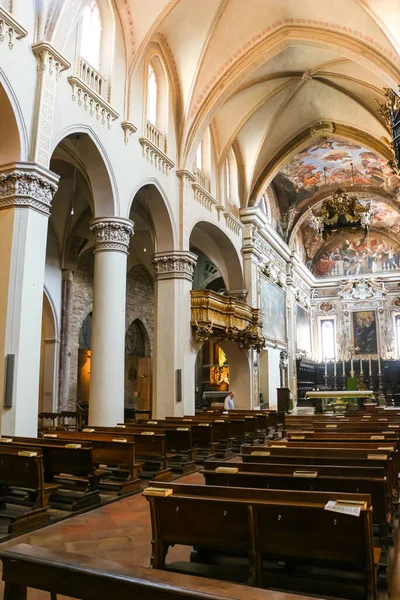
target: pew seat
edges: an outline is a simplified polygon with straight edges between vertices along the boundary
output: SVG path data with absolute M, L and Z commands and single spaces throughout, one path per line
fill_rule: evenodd
M 152 564 L 154 568 L 164 568 L 168 547 L 175 544 L 194 546 L 196 550 L 192 559 L 212 564 L 215 555 L 219 561 L 221 555 L 248 557 L 248 582 L 254 586 L 274 587 L 345 598 L 376 599 L 376 572 L 380 549 L 374 550 L 372 531 L 372 507 L 369 495 L 334 492 L 314 492 L 241 488 L 153 482 L 152 486 L 172 490 L 172 494 L 164 497 L 160 495 L 146 496 L 150 506 L 152 525 Z M 360 515 L 356 517 L 324 510 L 328 501 L 360 502 Z

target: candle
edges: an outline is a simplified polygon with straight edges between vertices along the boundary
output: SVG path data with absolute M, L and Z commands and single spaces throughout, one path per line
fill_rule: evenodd
M 353 361 L 353 356 L 351 356 L 351 369 L 350 371 L 351 377 L 354 377 Z
M 327 376 L 327 357 L 325 357 L 325 376 Z
M 378 357 L 378 375 L 379 375 L 383 374 L 381 372 L 381 359 L 379 354 Z
M 372 373 L 372 368 L 371 355 L 369 355 L 369 377 L 371 377 Z
M 334 377 L 338 376 L 337 375 L 337 371 L 336 358 L 334 358 Z
M 345 377 L 345 365 L 344 354 L 342 357 L 342 376 Z

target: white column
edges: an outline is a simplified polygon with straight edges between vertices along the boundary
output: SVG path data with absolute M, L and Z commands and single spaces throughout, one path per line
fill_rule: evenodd
M 0 378 L 1 433 L 10 435 L 37 436 L 41 337 L 44 276 L 48 221 L 52 199 L 57 189 L 58 176 L 46 169 L 32 163 L 16 163 L 1 168 L 0 177 Z M 15 355 L 15 366 L 13 375 L 9 383 L 12 387 L 12 406 L 8 408 L 3 407 L 5 384 L 5 359 L 6 355 Z
M 127 219 L 111 217 L 94 219 L 90 227 L 95 237 L 95 259 L 94 272 L 91 365 L 89 403 L 89 425 L 112 426 L 124 420 L 124 379 L 125 357 L 125 322 L 127 257 L 130 238 L 133 232 L 133 222 Z
M 191 306 L 190 295 L 194 270 L 197 258 L 193 253 L 185 251 L 172 251 L 167 253 L 156 253 L 153 259 L 155 271 L 155 313 L 154 346 L 153 407 L 153 416 L 160 418 L 167 416 L 179 416 L 185 414 L 194 414 L 195 402 L 195 361 L 199 345 L 194 342 L 190 324 L 191 316 Z M 178 368 L 181 372 L 182 390 L 181 402 L 178 398 L 177 377 Z

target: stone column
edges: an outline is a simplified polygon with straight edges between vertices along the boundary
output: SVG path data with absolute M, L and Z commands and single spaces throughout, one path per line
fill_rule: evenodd
M 93 297 L 92 341 L 89 404 L 89 425 L 112 426 L 124 420 L 124 380 L 125 358 L 125 323 L 127 259 L 130 238 L 133 233 L 133 222 L 127 219 L 112 217 L 94 219 L 90 227 L 95 239 L 95 254 Z
M 287 325 L 288 329 L 287 333 L 288 343 L 288 386 L 292 394 L 293 401 L 293 405 L 297 406 L 297 379 L 296 356 L 296 310 L 295 293 L 293 277 L 293 265 L 292 262 L 287 264 L 287 276 L 286 280 L 287 286 L 287 296 L 286 300 L 287 306 Z
M 195 400 L 195 362 L 199 344 L 194 343 L 190 324 L 191 314 L 191 306 L 190 295 L 194 270 L 197 258 L 193 253 L 186 251 L 173 251 L 166 253 L 155 253 L 153 260 L 155 275 L 154 369 L 153 386 L 153 416 L 160 418 L 167 416 L 179 416 L 185 414 L 194 414 Z M 177 370 L 181 370 L 182 394 L 182 401 L 178 402 L 177 376 Z
M 38 408 L 43 292 L 48 220 L 52 200 L 57 188 L 58 176 L 48 170 L 32 163 L 16 163 L 2 167 L 0 174 L 0 350 L 0 402 L 2 407 L 5 384 L 5 355 L 15 355 L 14 372 L 7 381 L 12 388 L 12 407 L 2 408 L 1 433 L 7 435 L 36 436 Z

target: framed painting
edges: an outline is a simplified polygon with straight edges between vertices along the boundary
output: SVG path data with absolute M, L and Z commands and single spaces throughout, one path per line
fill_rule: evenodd
M 376 315 L 375 311 L 357 311 L 352 313 L 353 341 L 356 355 L 369 354 L 377 354 L 378 347 L 377 342 L 377 336 Z
M 297 350 L 300 350 L 304 352 L 308 355 L 311 355 L 311 342 L 310 319 L 309 314 L 304 308 L 297 304 L 296 305 L 296 344 Z
M 286 339 L 286 311 L 285 292 L 262 276 L 261 278 L 261 311 L 263 314 L 263 335 L 270 339 L 285 343 Z

